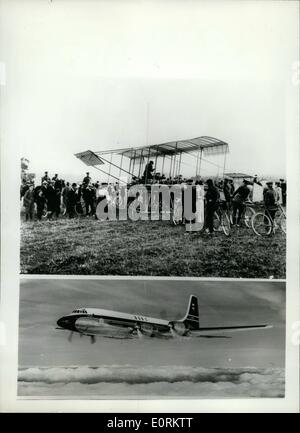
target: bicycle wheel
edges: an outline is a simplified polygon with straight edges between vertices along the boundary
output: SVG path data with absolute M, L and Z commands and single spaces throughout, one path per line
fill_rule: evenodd
M 231 229 L 231 225 L 229 217 L 227 213 L 223 213 L 221 219 L 222 217 L 221 226 L 223 231 L 226 236 L 229 236 L 230 234 Z
M 215 231 L 219 231 L 221 223 L 220 218 L 217 212 L 214 213 L 213 226 Z
M 251 223 L 252 219 L 255 214 L 255 212 L 253 208 L 249 206 L 246 206 L 244 214 L 244 222 L 247 228 L 251 228 Z
M 255 234 L 259 236 L 269 236 L 271 233 L 273 226 L 272 228 L 272 223 L 269 217 L 263 213 L 258 213 L 253 216 L 251 224 L 252 224 L 252 228 Z

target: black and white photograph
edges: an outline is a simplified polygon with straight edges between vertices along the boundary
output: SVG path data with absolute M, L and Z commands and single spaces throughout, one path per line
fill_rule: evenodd
M 25 397 L 114 398 L 225 398 L 284 397 L 285 391 L 285 282 L 159 280 L 64 279 L 22 279 L 20 290 L 20 316 L 18 394 Z
M 53 66 L 48 59 L 40 60 L 40 50 L 29 51 L 18 94 L 24 103 L 20 106 L 21 152 L 20 210 L 21 220 L 21 254 L 20 273 L 25 274 L 124 275 L 251 278 L 286 278 L 286 229 L 287 175 L 286 171 L 287 103 L 286 86 L 283 76 L 286 66 L 292 61 L 293 45 L 285 45 L 285 35 L 277 28 L 279 13 L 276 7 L 267 7 L 269 28 L 265 26 L 257 2 L 236 6 L 244 19 L 247 9 L 254 14 L 257 38 L 252 35 L 253 22 L 235 23 L 223 21 L 221 14 L 237 13 L 230 2 L 219 3 L 220 8 L 200 2 L 187 10 L 195 10 L 186 40 L 193 57 L 198 51 L 198 38 L 207 37 L 200 50 L 210 67 L 224 68 L 223 77 L 206 76 L 176 77 L 161 76 L 159 64 L 153 63 L 153 77 L 131 76 L 113 71 L 107 78 L 100 57 L 91 53 L 108 49 L 102 37 L 109 29 L 98 30 L 98 22 L 92 11 L 100 13 L 102 1 L 83 10 L 90 23 L 88 43 L 78 31 L 70 40 L 67 32 L 82 21 L 82 17 L 76 15 L 73 21 L 60 23 L 57 34 L 63 33 L 65 45 L 61 45 L 59 36 L 50 39 L 41 26 L 50 26 L 53 18 L 36 10 L 36 34 L 21 26 L 16 37 L 27 37 L 30 47 L 38 33 L 40 44 L 47 44 L 47 51 L 52 55 L 59 50 Z M 237 47 L 231 46 L 237 31 L 242 31 L 243 45 L 257 69 L 253 71 L 245 58 L 229 72 L 227 62 Z M 133 52 L 145 49 L 137 40 L 130 40 L 123 57 L 122 70 L 132 68 Z M 158 48 L 165 41 L 155 38 L 153 42 L 157 49 L 157 57 L 163 62 L 164 48 Z M 215 22 L 211 29 L 191 25 L 209 18 Z M 53 15 L 63 13 L 65 2 L 54 2 Z M 266 79 L 265 61 L 276 67 Z M 150 37 L 151 27 L 141 28 L 136 24 L 146 39 Z M 125 26 L 129 38 L 134 37 L 126 21 Z M 110 59 L 106 67 L 113 68 L 114 60 Z M 119 2 L 114 11 L 119 13 L 122 8 Z M 281 54 L 278 66 L 278 48 Z M 258 46 L 260 38 L 264 43 Z
M 299 246 L 300 76 L 299 1 L 263 0 L 175 0 L 0 0 L 1 238 L 0 347 L 0 412 L 45 412 L 188 412 L 297 411 L 299 407 L 299 353 L 300 333 Z

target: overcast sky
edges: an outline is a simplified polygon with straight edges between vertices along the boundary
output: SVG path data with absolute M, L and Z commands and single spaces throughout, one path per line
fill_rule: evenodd
M 229 143 L 230 153 L 227 158 L 227 171 L 239 171 L 251 174 L 285 176 L 285 153 L 287 100 L 286 85 L 291 78 L 292 67 L 298 56 L 297 24 L 299 3 L 295 2 L 267 1 L 219 2 L 191 1 L 96 1 L 47 0 L 41 1 L 2 1 L 2 57 L 6 67 L 6 86 L 2 92 L 2 99 L 6 105 L 4 135 L 7 143 L 30 161 L 30 170 L 40 176 L 44 170 L 70 180 L 81 180 L 86 170 L 85 165 L 74 157 L 74 153 L 90 149 L 95 151 L 130 146 L 137 146 L 206 135 L 217 137 Z M 216 173 L 216 166 L 203 164 L 203 175 Z M 91 167 L 90 172 L 94 179 L 101 178 L 101 174 Z M 194 174 L 192 169 L 185 166 L 183 174 Z M 211 158 L 212 162 L 219 164 L 219 158 Z M 194 168 L 196 161 L 188 160 Z
M 280 282 L 210 281 L 175 281 L 99 280 L 36 279 L 21 281 L 20 297 L 19 366 L 118 365 L 135 365 L 144 366 L 177 365 L 211 367 L 284 367 L 285 303 L 285 291 L 284 284 Z M 200 326 L 225 326 L 263 324 L 273 324 L 273 329 L 247 331 L 224 334 L 232 338 L 172 340 L 149 339 L 117 340 L 98 337 L 95 344 L 91 345 L 88 337 L 81 338 L 74 333 L 72 343 L 67 342 L 68 331 L 55 330 L 57 319 L 70 313 L 74 309 L 80 307 L 94 307 L 141 314 L 168 320 L 181 319 L 186 311 L 190 294 L 195 294 L 199 300 Z

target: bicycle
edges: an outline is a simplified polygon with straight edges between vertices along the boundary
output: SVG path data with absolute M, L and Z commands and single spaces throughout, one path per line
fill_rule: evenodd
M 285 213 L 283 209 L 280 205 L 276 207 L 276 212 L 273 219 L 270 213 L 270 209 L 266 208 L 264 204 L 262 207 L 265 212 L 257 212 L 252 219 L 251 225 L 253 230 L 256 235 L 261 236 L 269 236 L 272 234 L 274 234 L 277 229 L 281 229 L 286 234 L 286 217 Z
M 231 230 L 231 224 L 230 217 L 228 213 L 227 206 L 226 202 L 220 202 L 218 207 L 214 214 L 214 219 L 213 223 L 215 232 L 216 231 L 220 231 L 222 230 L 226 237 L 230 236 Z
M 246 201 L 244 204 L 244 209 L 242 213 L 241 220 L 247 228 L 251 228 L 251 225 L 252 219 L 256 213 L 253 207 L 254 207 L 254 203 L 250 201 Z M 230 214 L 230 221 L 233 226 L 233 220 L 232 211 Z
M 253 202 L 249 201 L 246 201 L 245 204 L 245 208 L 242 217 L 242 219 L 247 228 L 251 228 L 252 219 L 256 213 L 253 207 L 254 206 Z

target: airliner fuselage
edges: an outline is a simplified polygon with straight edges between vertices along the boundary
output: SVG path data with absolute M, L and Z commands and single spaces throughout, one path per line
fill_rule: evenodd
M 246 330 L 269 327 L 266 325 L 219 326 L 215 327 L 200 327 L 199 320 L 198 298 L 191 294 L 185 316 L 180 320 L 174 320 L 170 321 L 146 316 L 138 314 L 132 314 L 104 309 L 88 308 L 81 308 L 73 310 L 71 314 L 62 317 L 56 322 L 60 329 L 65 329 L 71 331 L 70 338 L 74 332 L 90 336 L 93 343 L 96 335 L 113 338 L 129 338 L 145 336 L 150 337 L 168 338 L 173 337 L 204 336 L 203 333 Z
M 165 334 L 170 333 L 170 322 L 166 320 L 139 315 L 135 315 L 126 313 L 102 309 L 86 308 L 81 308 L 75 310 L 70 314 L 59 319 L 57 323 L 60 327 L 71 331 L 89 335 L 118 336 L 131 336 L 135 331 L 139 331 L 145 334 L 151 336 L 155 334 Z

